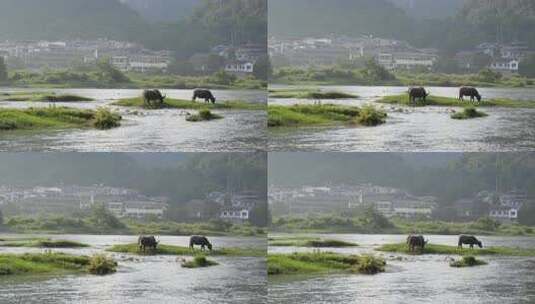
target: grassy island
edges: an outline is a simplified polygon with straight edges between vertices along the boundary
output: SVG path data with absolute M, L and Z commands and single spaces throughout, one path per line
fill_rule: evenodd
M 500 247 L 493 247 L 475 248 L 471 249 L 466 247 L 466 246 L 460 249 L 456 246 L 452 246 L 435 244 L 427 244 L 424 250 L 415 252 L 417 254 L 438 254 L 461 255 L 492 255 L 515 256 L 535 256 L 535 248 L 530 249 L 522 248 Z M 406 243 L 397 243 L 395 244 L 386 244 L 377 248 L 378 251 L 412 254 L 409 250 Z
M 456 98 L 433 96 L 427 96 L 425 103 L 421 100 L 417 100 L 413 103 L 410 102 L 408 94 L 402 94 L 398 95 L 386 96 L 376 101 L 380 103 L 413 106 L 465 106 L 469 105 L 475 107 L 496 107 L 519 108 L 535 108 L 535 101 L 503 99 L 482 99 L 482 101 L 473 103 L 466 99 L 464 102 L 459 100 Z
M 192 260 L 181 262 L 181 266 L 185 268 L 197 268 L 208 267 L 218 265 L 218 263 L 214 261 L 207 259 L 206 256 L 202 255 L 197 255 L 199 256 L 195 256 Z
M 269 98 L 284 98 L 307 99 L 312 99 L 316 100 L 327 99 L 351 99 L 358 98 L 358 96 L 351 94 L 341 92 L 331 91 L 324 91 L 309 89 L 294 89 L 287 89 L 273 90 L 269 90 Z
M 222 116 L 217 114 L 213 114 L 210 110 L 206 109 L 201 109 L 198 114 L 196 114 L 190 115 L 186 117 L 186 120 L 191 122 L 208 121 L 217 119 L 221 119 L 224 117 Z
M 451 116 L 452 119 L 462 120 L 475 118 L 484 117 L 488 116 L 489 115 L 483 112 L 479 111 L 478 111 L 473 107 L 467 107 L 461 112 L 453 113 Z
M 303 253 L 281 254 L 268 254 L 268 275 L 280 275 L 305 274 L 342 272 L 368 274 L 374 274 L 385 271 L 386 262 L 382 258 L 366 255 L 348 255 L 326 252 L 317 252 Z
M 459 268 L 464 267 L 470 267 L 483 265 L 487 265 L 488 263 L 482 260 L 477 259 L 473 256 L 464 256 L 459 260 L 457 260 L 450 262 L 450 266 Z
M 198 249 L 191 250 L 189 247 L 171 245 L 159 244 L 156 250 L 151 250 L 147 249 L 146 252 L 141 251 L 137 243 L 135 244 L 114 245 L 106 251 L 142 255 L 173 255 L 194 256 L 202 252 Z M 215 247 L 212 251 L 206 250 L 201 253 L 210 256 L 265 256 L 265 248 L 240 248 L 236 247 L 226 248 L 219 248 Z
M 265 104 L 259 103 L 250 103 L 242 101 L 230 101 L 211 103 L 206 103 L 203 101 L 194 102 L 189 100 L 166 98 L 164 103 L 158 106 L 149 107 L 141 97 L 133 98 L 121 99 L 112 103 L 114 105 L 128 107 L 134 107 L 146 109 L 159 109 L 163 108 L 182 109 L 193 109 L 191 110 L 210 109 L 235 110 L 265 110 Z
M 268 127 L 293 127 L 317 125 L 324 125 L 340 123 L 345 123 L 368 126 L 374 126 L 385 123 L 387 115 L 386 113 L 371 106 L 365 106 L 361 108 L 352 106 L 346 106 L 330 104 L 324 105 L 302 105 L 284 106 L 272 105 L 268 106 Z
M 0 109 L 0 131 L 21 130 L 61 129 L 72 128 L 88 128 L 107 129 L 119 126 L 119 121 L 123 118 L 119 115 L 111 112 L 105 108 L 101 108 L 96 110 L 82 109 L 77 109 L 65 107 L 54 107 L 50 107 L 19 109 L 10 109 L 4 108 Z
M 323 239 L 308 237 L 284 237 L 282 238 L 273 238 L 268 240 L 269 246 L 282 246 L 305 247 L 312 247 L 316 248 L 329 247 L 355 247 L 359 244 L 333 239 Z
M 88 273 L 101 275 L 115 272 L 117 264 L 113 259 L 97 255 L 92 257 L 84 256 L 78 256 L 62 253 L 57 253 L 48 252 L 44 253 L 7 254 L 0 254 L 0 276 L 17 275 L 57 274 L 84 273 Z
M 57 95 L 53 93 L 47 92 L 15 92 L 11 93 L 0 93 L 0 101 L 10 101 L 15 102 L 19 101 L 24 102 L 74 102 L 93 101 L 93 99 L 81 96 L 70 94 L 65 94 Z
M 0 247 L 24 247 L 47 248 L 78 248 L 89 247 L 89 245 L 82 243 L 73 241 L 63 240 L 38 239 L 37 239 L 15 239 L 11 240 L 0 241 Z

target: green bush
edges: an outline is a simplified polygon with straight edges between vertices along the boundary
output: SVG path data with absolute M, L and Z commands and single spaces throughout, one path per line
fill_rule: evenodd
M 112 112 L 105 108 L 102 107 L 97 109 L 95 113 L 93 124 L 96 128 L 101 129 L 109 129 L 114 128 L 120 126 L 120 122 L 119 122 L 122 118 L 120 115 L 112 113 Z
M 104 275 L 117 272 L 116 271 L 118 263 L 114 259 L 107 256 L 103 254 L 96 254 L 90 258 L 88 267 L 88 271 L 93 274 L 100 275 Z

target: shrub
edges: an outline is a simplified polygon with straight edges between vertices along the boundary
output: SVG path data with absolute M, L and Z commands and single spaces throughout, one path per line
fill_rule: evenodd
M 88 267 L 88 271 L 93 274 L 100 275 L 104 275 L 116 272 L 117 263 L 114 259 L 102 254 L 96 254 L 90 258 Z
M 96 128 L 101 129 L 109 129 L 114 128 L 120 126 L 120 122 L 118 122 L 122 119 L 120 115 L 112 113 L 112 112 L 105 108 L 98 108 L 94 116 L 94 119 L 93 124 Z
M 214 261 L 212 261 L 208 259 L 203 255 L 197 255 L 199 256 L 195 256 L 193 260 L 187 261 L 181 264 L 181 266 L 186 268 L 190 268 L 207 267 L 217 265 L 218 263 Z
M 363 106 L 359 112 L 359 114 L 356 119 L 357 122 L 362 125 L 369 126 L 376 126 L 385 123 L 386 121 L 387 114 L 385 112 L 378 110 L 373 106 L 369 105 L 365 105 L 367 106 Z

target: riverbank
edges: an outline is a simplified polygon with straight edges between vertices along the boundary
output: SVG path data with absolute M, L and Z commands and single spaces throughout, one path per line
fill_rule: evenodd
M 20 109 L 0 108 L 0 131 L 29 130 L 56 129 L 79 128 L 85 128 L 108 129 L 120 126 L 121 116 L 113 113 L 103 107 L 96 110 L 82 109 L 77 109 L 65 107 L 56 107 L 52 106 L 48 107 Z
M 217 248 L 213 248 L 213 250 L 207 250 L 202 251 L 198 248 L 193 250 L 188 247 L 162 244 L 158 244 L 156 250 L 148 249 L 145 252 L 140 249 L 137 243 L 130 244 L 114 245 L 106 251 L 112 252 L 125 253 L 139 255 L 168 255 L 191 256 L 195 256 L 201 253 L 208 256 L 223 256 L 246 257 L 261 257 L 266 255 L 265 248 L 241 248 L 237 247 Z
M 315 248 L 334 247 L 355 247 L 359 244 L 333 239 L 323 239 L 314 237 L 298 236 L 292 237 L 286 237 L 268 238 L 268 246 L 277 246 L 300 247 L 311 247 Z
M 267 262 L 268 262 L 268 276 L 279 275 L 315 274 L 330 273 L 349 273 L 374 274 L 385 271 L 386 262 L 381 258 L 368 255 L 346 255 L 342 254 L 318 251 L 318 252 L 283 254 L 268 254 Z
M 55 93 L 45 92 L 12 92 L 10 93 L 0 93 L 0 101 L 23 102 L 82 102 L 93 101 L 93 99 L 77 95 L 69 94 L 64 94 L 56 95 Z
M 487 100 L 483 98 L 481 102 L 471 102 L 467 99 L 463 102 L 456 98 L 432 96 L 428 96 L 425 102 L 418 100 L 414 103 L 411 103 L 408 94 L 399 94 L 401 95 L 386 96 L 376 101 L 377 103 L 392 104 L 410 106 L 451 106 L 458 107 L 462 106 L 485 107 L 495 107 L 518 108 L 535 108 L 535 101 L 504 99 L 491 99 Z
M 375 249 L 378 251 L 411 254 L 435 254 L 458 255 L 489 255 L 512 256 L 535 256 L 535 248 L 528 249 L 524 248 L 498 247 L 496 246 L 480 248 L 476 246 L 472 249 L 465 245 L 461 250 L 457 246 L 453 246 L 434 244 L 430 243 L 426 244 L 424 250 L 417 249 L 413 252 L 410 251 L 406 243 L 397 243 L 393 244 L 385 244 Z
M 250 103 L 242 101 L 230 101 L 211 103 L 205 103 L 204 101 L 194 102 L 190 100 L 186 100 L 166 98 L 163 104 L 153 107 L 147 105 L 142 97 L 121 99 L 112 103 L 112 105 L 127 107 L 133 107 L 147 109 L 174 108 L 172 109 L 188 109 L 197 110 L 204 109 L 237 110 L 265 110 L 266 105 L 261 103 Z
M 367 126 L 375 126 L 385 123 L 388 114 L 369 105 L 361 107 L 347 106 L 329 104 L 321 105 L 298 105 L 288 106 L 268 105 L 268 127 L 292 127 L 337 124 L 349 124 Z
M 285 89 L 269 90 L 269 98 L 283 98 L 306 99 L 311 99 L 315 100 L 330 99 L 332 100 L 337 99 L 354 99 L 359 97 L 356 95 L 334 91 L 329 91 L 323 92 L 319 90 L 315 89 L 299 88 L 294 88 L 290 89 Z
M 425 221 L 419 220 L 411 220 L 396 218 L 384 221 L 383 220 L 375 222 L 361 217 L 346 217 L 335 215 L 321 215 L 323 216 L 283 217 L 275 217 L 270 228 L 270 232 L 293 233 L 353 233 L 376 234 L 410 234 L 414 233 L 442 235 L 458 235 L 462 234 L 485 235 L 508 236 L 535 236 L 535 227 L 517 224 L 501 224 L 485 218 L 470 222 L 449 222 L 434 220 Z
M 89 247 L 89 245 L 82 243 L 73 241 L 63 240 L 40 239 L 36 238 L 24 239 L 19 239 L 16 238 L 12 239 L 8 239 L 0 240 L 0 247 L 22 247 L 45 248 L 82 248 Z

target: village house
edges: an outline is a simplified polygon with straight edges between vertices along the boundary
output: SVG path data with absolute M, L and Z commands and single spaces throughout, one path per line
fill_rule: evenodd
M 167 209 L 167 205 L 166 203 L 150 201 L 124 201 L 122 202 L 110 202 L 106 203 L 106 208 L 112 213 L 116 216 L 120 218 L 134 218 L 141 219 L 149 217 L 155 217 L 159 219 L 162 219 Z
M 382 53 L 377 56 L 377 62 L 388 70 L 405 69 L 409 70 L 419 68 L 431 69 L 434 65 L 438 57 L 434 54 L 419 52 L 400 52 L 398 53 Z
M 251 211 L 247 208 L 243 208 L 235 207 L 229 206 L 231 207 L 223 207 L 220 213 L 220 214 L 219 218 L 222 220 L 231 222 L 236 223 L 241 223 L 245 222 L 249 220 L 250 212 Z
M 241 61 L 238 60 L 234 61 L 226 61 L 224 70 L 229 73 L 234 74 L 238 76 L 244 76 L 252 74 L 254 71 L 254 63 L 250 61 Z

